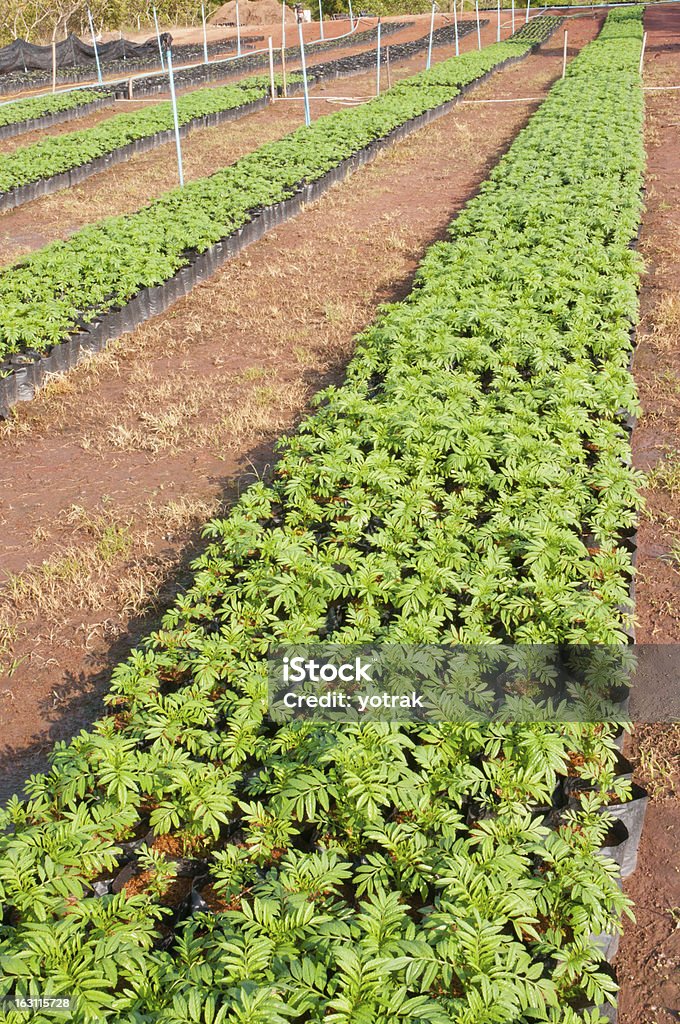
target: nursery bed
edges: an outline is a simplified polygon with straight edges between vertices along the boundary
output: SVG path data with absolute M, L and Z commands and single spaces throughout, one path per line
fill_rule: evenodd
M 557 833 L 538 835 L 530 825 L 530 808 L 555 798 L 553 754 L 560 759 L 559 775 L 565 774 L 565 756 L 580 775 L 579 766 L 589 761 L 597 775 L 609 741 L 588 725 L 553 738 L 556 747 L 533 747 L 531 730 L 524 735 L 500 727 L 499 747 L 494 737 L 455 731 L 449 737 L 437 733 L 422 734 L 415 745 L 399 730 L 345 730 L 323 739 L 319 731 L 293 731 L 270 750 L 269 732 L 258 716 L 257 696 L 241 681 L 245 658 L 249 673 L 261 670 L 258 634 L 249 632 L 261 619 L 274 622 L 265 605 L 256 604 L 256 588 L 272 587 L 282 572 L 291 572 L 291 582 L 303 579 L 307 556 L 318 567 L 331 549 L 334 535 L 318 534 L 318 519 L 344 534 L 341 558 L 351 563 L 386 564 L 394 500 L 373 475 L 360 479 L 381 448 L 403 450 L 403 461 L 388 459 L 396 475 L 414 472 L 414 501 L 406 497 L 399 534 L 404 537 L 404 525 L 415 532 L 400 550 L 399 563 L 418 565 L 421 593 L 410 613 L 407 576 L 384 580 L 395 601 L 387 620 L 415 632 L 419 641 L 437 635 L 440 581 L 427 570 L 428 553 L 419 540 L 426 537 L 438 552 L 442 541 L 468 544 L 484 569 L 483 518 L 480 532 L 464 540 L 456 525 L 459 487 L 445 486 L 482 469 L 479 488 L 470 496 L 478 509 L 487 508 L 504 537 L 517 529 L 533 543 L 537 537 L 538 523 L 503 523 L 493 463 L 475 468 L 477 457 L 468 446 L 457 449 L 467 455 L 454 464 L 422 461 L 419 431 L 428 427 L 428 409 L 443 429 L 473 435 L 475 423 L 456 417 L 456 425 L 439 406 L 445 401 L 439 390 L 455 392 L 464 405 L 467 399 L 464 374 L 451 373 L 452 354 L 468 369 L 481 408 L 495 411 L 513 432 L 524 414 L 507 405 L 504 389 L 491 389 L 465 338 L 448 331 L 449 348 L 440 348 L 440 335 L 427 315 L 437 289 L 448 276 L 458 295 L 450 297 L 451 313 L 466 309 L 477 296 L 466 293 L 454 260 L 463 259 L 462 268 L 470 267 L 468 248 L 475 245 L 474 218 L 485 213 L 485 204 L 515 202 L 514 176 L 524 173 L 522 160 L 538 147 L 546 165 L 552 161 L 540 142 L 547 123 L 551 143 L 562 166 L 571 158 L 571 147 L 562 145 L 562 133 L 574 135 L 570 112 L 575 105 L 593 125 L 593 137 L 603 155 L 602 165 L 589 155 L 585 160 L 587 182 L 596 186 L 601 177 L 606 194 L 604 212 L 622 212 L 611 237 L 598 238 L 584 263 L 591 278 L 600 263 L 600 255 L 611 251 L 615 258 L 610 269 L 614 296 L 625 290 L 627 304 L 619 311 L 618 298 L 598 304 L 591 294 L 589 302 L 603 317 L 601 362 L 609 363 L 617 382 L 612 390 L 599 363 L 590 369 L 588 344 L 574 328 L 565 337 L 548 364 L 516 381 L 528 400 L 528 421 L 539 443 L 530 450 L 538 470 L 543 443 L 550 445 L 560 466 L 572 466 L 582 525 L 595 517 L 606 544 L 616 546 L 619 529 L 630 524 L 635 491 L 633 478 L 625 465 L 626 443 L 616 411 L 631 404 L 619 357 L 628 349 L 626 334 L 620 330 L 621 319 L 635 315 L 634 279 L 638 265 L 626 253 L 629 228 L 639 213 L 641 147 L 633 140 L 641 118 L 641 97 L 638 90 L 631 108 L 616 102 L 629 86 L 632 88 L 642 31 L 635 10 L 624 16 L 632 26 L 621 49 L 617 26 L 579 62 L 572 74 L 589 74 L 602 58 L 605 68 L 612 68 L 617 95 L 605 94 L 609 84 L 598 81 L 599 101 L 615 110 L 620 124 L 631 133 L 632 161 L 629 165 L 622 135 L 609 151 L 600 119 L 600 108 L 587 109 L 583 81 L 571 78 L 518 142 L 480 196 L 454 225 L 451 245 L 432 249 L 423 264 L 418 288 L 409 301 L 425 312 L 426 331 L 399 330 L 412 314 L 413 305 L 389 308 L 364 339 L 343 389 L 326 395 L 327 402 L 289 442 L 271 485 L 258 485 L 244 497 L 227 522 L 215 521 L 209 527 L 213 543 L 201 560 L 196 585 L 166 618 L 163 631 L 116 673 L 115 718 L 102 727 L 100 740 L 79 737 L 72 752 L 58 753 L 58 763 L 50 780 L 35 780 L 33 795 L 44 793 L 44 801 L 30 807 L 28 822 L 17 806 L 10 812 L 18 833 L 7 842 L 21 850 L 32 831 L 45 818 L 41 836 L 51 850 L 59 833 L 68 844 L 72 822 L 62 824 L 63 814 L 54 815 L 55 806 L 87 803 L 97 787 L 106 789 L 95 819 L 78 818 L 77 844 L 86 845 L 85 832 L 96 838 L 96 847 L 74 870 L 69 868 L 76 900 L 84 896 L 83 911 L 97 921 L 106 908 L 135 915 L 136 931 L 132 940 L 120 932 L 126 925 L 109 920 L 107 932 L 114 930 L 125 947 L 116 946 L 115 956 L 131 979 L 116 1008 L 105 1009 L 106 1014 L 138 1004 L 134 967 L 129 967 L 136 948 L 153 942 L 158 949 L 172 943 L 172 931 L 164 929 L 154 935 L 138 918 L 146 903 L 107 902 L 102 909 L 83 892 L 75 874 L 84 870 L 100 879 L 118 875 L 120 856 L 102 846 L 102 834 L 124 839 L 137 818 L 133 839 L 141 838 L 150 824 L 156 833 L 170 831 L 186 822 L 186 834 L 195 836 L 194 819 L 234 858 L 261 857 L 267 876 L 230 874 L 229 859 L 216 857 L 209 870 L 232 896 L 231 914 L 212 930 L 205 921 L 186 925 L 192 954 L 213 962 L 222 985 L 243 988 L 244 1007 L 253 992 L 270 1017 L 286 1000 L 309 999 L 307 1008 L 315 1014 L 348 1004 L 389 1010 L 387 1000 L 407 997 L 410 1010 L 435 1003 L 462 1010 L 482 982 L 480 997 L 515 1014 L 529 1002 L 545 1020 L 577 1019 L 568 1007 L 600 1003 L 608 984 L 606 970 L 590 975 L 591 984 L 578 1002 L 578 989 L 583 985 L 582 969 L 598 972 L 598 960 L 586 930 L 604 928 L 623 904 L 613 874 L 592 854 L 602 838 L 599 821 L 582 817 L 572 831 L 568 823 Z M 550 623 L 559 632 L 577 626 L 577 637 L 605 642 L 620 636 L 622 581 L 626 577 L 628 560 L 610 564 L 606 554 L 571 548 L 568 559 L 560 563 L 560 579 L 592 581 L 578 599 L 551 606 Z M 292 981 L 289 987 L 286 960 L 271 965 L 274 946 L 258 950 L 264 961 L 249 962 L 243 979 L 219 969 L 226 953 L 221 945 L 221 928 L 234 928 L 233 941 L 241 964 L 241 933 L 250 952 L 250 938 L 276 934 L 276 922 L 283 918 L 313 971 L 306 971 L 303 993 Z M 591 377 L 597 414 L 586 427 L 586 437 L 596 439 L 592 460 L 575 420 L 564 433 L 562 416 L 541 412 L 543 381 L 553 374 L 569 376 L 572 353 L 579 361 L 578 371 Z M 172 1003 L 178 1014 L 195 987 L 178 972 L 171 957 L 157 956 L 150 971 L 155 990 L 141 996 L 146 1011 Z M 278 618 L 293 629 L 296 609 L 300 617 L 316 615 L 316 602 L 329 599 L 335 585 L 330 574 L 344 574 L 345 564 L 329 565 L 321 576 L 309 577 L 309 586 L 290 586 Z M 489 604 L 487 610 L 464 602 L 451 607 L 452 620 L 468 623 L 474 629 L 475 616 L 489 625 L 502 621 L 507 631 L 518 625 L 521 640 L 523 615 L 519 606 Z M 338 494 L 336 481 L 329 480 L 315 452 L 325 445 L 338 452 L 344 444 L 358 452 L 338 465 L 338 473 L 348 473 L 353 491 L 338 495 L 342 506 L 328 505 L 324 494 Z M 553 310 L 551 295 L 559 293 L 559 275 L 550 275 L 556 258 L 550 253 L 536 255 L 526 230 L 521 231 L 521 250 L 531 267 L 545 259 L 552 293 L 530 295 L 541 318 Z M 10 870 L 6 890 L 6 949 L 12 950 L 12 935 L 22 929 L 26 891 Z M 361 995 L 352 995 L 356 973 L 377 949 L 395 958 L 387 963 L 388 973 L 407 971 L 406 983 L 364 975 Z M 375 487 L 375 516 L 384 516 L 375 526 L 366 518 L 359 539 L 349 534 L 344 522 L 355 523 L 355 483 L 367 492 Z M 574 987 L 564 982 L 546 950 L 560 956 L 576 937 L 585 944 L 585 965 L 580 957 L 574 973 Z M 559 199 L 574 195 L 573 185 L 555 197 L 539 191 L 535 201 L 559 225 L 569 214 Z M 581 404 L 587 409 L 591 391 L 558 389 L 553 393 L 569 414 Z M 440 856 L 445 875 L 435 874 L 444 891 L 435 916 L 430 920 L 432 899 L 429 860 Z M 127 781 L 148 762 L 155 783 L 147 799 Z M 439 500 L 448 511 L 431 517 L 420 495 L 421 475 L 430 473 L 436 490 L 426 490 L 429 502 Z M 323 935 L 324 909 L 332 892 L 338 895 L 337 933 Z M 266 805 L 240 802 L 235 817 L 229 817 L 225 804 L 234 785 L 244 794 L 266 801 Z M 528 548 L 524 553 L 538 596 L 551 587 Z M 370 620 L 372 605 L 359 578 L 349 588 L 358 598 L 351 603 Z M 571 208 L 585 226 L 595 223 L 598 215 L 584 197 Z M 183 730 L 176 734 L 178 715 L 191 713 L 192 699 L 209 710 L 206 718 L 188 717 Z M 435 971 L 420 985 L 425 947 L 437 950 Z M 412 849 L 411 835 L 423 842 L 412 868 L 401 868 L 405 847 Z M 509 293 L 514 289 L 512 275 L 502 260 L 494 261 L 498 280 Z M 416 405 L 409 398 L 400 358 L 418 371 L 413 374 Z M 502 491 L 511 506 L 524 507 L 522 493 L 504 480 Z M 517 336 L 507 339 L 518 368 L 523 367 L 523 342 Z M 545 492 L 539 472 L 530 482 L 530 501 L 542 501 Z M 597 484 L 604 467 L 616 477 L 618 487 L 613 493 Z M 231 660 L 219 661 L 232 644 L 245 646 L 231 674 Z M 512 238 L 496 224 L 491 244 L 501 248 Z M 239 1002 L 238 988 L 218 993 L 219 1002 Z M 341 621 L 328 627 L 346 641 L 350 624 Z M 509 972 L 506 990 L 498 990 L 499 968 L 503 964 Z M 605 792 L 615 784 L 616 769 L 601 776 Z M 263 561 L 277 561 L 277 574 L 263 577 Z M 456 926 L 439 932 L 451 921 L 446 899 L 454 900 Z M 285 531 L 300 538 L 291 542 L 290 555 L 280 545 Z M 222 634 L 220 606 L 236 631 Z M 172 751 L 176 742 L 186 746 L 187 758 L 179 762 Z M 332 808 L 317 783 L 332 782 Z M 211 757 L 201 759 L 208 748 L 201 745 L 202 732 L 212 737 Z M 436 432 L 437 451 L 447 452 L 447 434 Z M 242 587 L 230 560 L 255 584 Z M 507 459 L 505 433 L 497 439 L 499 459 Z M 203 860 L 200 842 L 181 854 Z M 64 895 L 55 898 L 47 913 L 59 915 Z M 383 818 L 381 808 L 392 801 L 398 814 Z M 589 880 L 587 901 L 581 904 L 579 890 L 582 881 Z M 350 933 L 341 922 L 357 916 L 357 929 Z M 403 916 L 408 907 L 416 911 L 416 928 Z M 529 810 L 528 819 L 513 809 L 519 800 Z M 141 892 L 148 882 L 138 871 L 136 892 Z M 510 300 L 510 316 L 520 316 L 520 304 Z M 286 831 L 285 821 L 299 820 L 300 829 Z M 570 491 L 572 474 L 567 473 L 559 485 Z M 243 763 L 239 750 L 249 750 L 253 763 Z M 356 841 L 346 813 L 357 819 Z M 596 585 L 598 565 L 608 586 Z M 287 916 L 298 907 L 305 913 L 294 921 Z M 311 766 L 305 754 L 307 741 L 314 752 Z M 556 1010 L 547 1014 L 543 990 Z M 364 535 L 376 554 L 360 547 Z M 576 139 L 576 150 L 585 154 L 584 139 Z M 248 894 L 255 888 L 263 903 L 254 902 Z M 117 745 L 118 754 L 110 761 L 109 744 Z M 491 353 L 497 339 L 481 341 Z M 424 768 L 428 793 L 420 795 Z M 402 419 L 393 399 L 406 405 Z M 541 904 L 532 904 L 531 892 L 540 893 Z M 462 809 L 463 838 L 455 809 Z M 421 349 L 431 351 L 431 359 L 417 357 Z M 532 919 L 541 935 L 524 927 Z M 622 185 L 613 192 L 608 189 L 609 179 Z M 61 843 L 55 855 L 69 860 Z M 34 962 L 35 957 L 29 948 L 23 962 Z M 50 974 L 49 957 L 39 968 Z M 18 960 L 5 961 L 14 974 Z M 134 739 L 126 747 L 122 735 L 130 734 Z M 456 966 L 453 976 L 440 963 Z M 321 926 L 317 942 L 307 940 Z M 344 419 L 352 430 L 345 441 Z M 377 823 L 372 833 L 362 821 Z M 50 886 L 39 885 L 49 900 Z M 383 794 L 378 779 L 390 786 Z M 383 463 L 374 468 L 382 474 L 387 468 Z M 353 877 L 354 891 L 343 880 Z M 338 416 L 337 429 L 326 430 Z M 25 852 L 39 862 L 42 854 Z M 389 851 L 393 866 L 380 851 Z M 324 964 L 335 966 L 328 977 Z M 380 880 L 387 872 L 386 892 Z M 80 989 L 83 1006 L 89 997 Z M 506 903 L 504 888 L 514 899 Z M 428 922 L 438 929 L 427 934 Z M 405 749 L 414 749 L 407 763 Z M 512 471 L 513 457 L 504 464 Z M 185 766 L 191 781 L 184 783 Z M 570 311 L 570 327 L 577 328 Z M 369 442 L 361 454 L 357 446 Z
M 332 169 L 311 185 L 304 186 L 295 196 L 257 214 L 231 239 L 224 239 L 193 259 L 166 284 L 145 290 L 118 313 L 106 316 L 89 329 L 54 347 L 49 355 L 27 356 L 19 354 L 6 364 L 6 374 L 0 382 L 0 416 L 17 402 L 29 399 L 46 375 L 70 369 L 87 351 L 99 350 L 110 340 L 159 312 L 182 295 L 199 280 L 212 273 L 217 265 L 260 236 L 272 226 L 296 212 L 304 202 L 309 202 L 361 163 L 372 158 L 382 148 L 448 111 L 471 86 L 479 83 L 501 67 L 524 58 L 531 50 L 527 49 L 522 55 L 507 58 L 460 90 L 455 98 L 408 121 L 392 131 L 382 140 L 377 140 Z

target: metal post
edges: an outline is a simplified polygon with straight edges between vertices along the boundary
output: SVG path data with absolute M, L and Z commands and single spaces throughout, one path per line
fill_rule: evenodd
M 429 70 L 431 66 L 431 62 L 433 42 L 434 25 L 436 4 L 434 1 L 432 4 L 430 29 L 427 55 L 426 70 Z
M 513 35 L 515 31 L 515 0 L 511 0 L 511 29 Z
M 643 65 L 646 46 L 647 38 L 647 32 L 644 32 L 643 37 L 640 59 L 639 66 L 639 74 L 642 75 L 643 71 Z
M 180 187 L 184 187 L 184 180 L 181 145 L 174 78 L 171 51 L 169 48 L 166 53 L 171 97 L 176 144 L 178 168 Z
M 52 92 L 55 93 L 56 91 L 56 79 L 57 75 L 56 58 L 56 39 L 53 37 L 51 45 L 52 49 Z
M 95 33 L 92 16 L 90 9 L 88 7 L 87 12 L 92 38 L 97 70 L 98 82 L 101 86 L 103 82 L 101 67 Z
M 454 0 L 453 9 L 454 24 L 455 46 L 455 54 L 457 58 L 459 55 L 459 43 L 458 22 L 456 10 L 456 4 Z
M 323 40 L 324 38 L 324 28 L 322 6 L 322 0 L 319 0 L 319 12 L 320 34 L 320 39 Z
M 501 0 L 497 0 L 497 42 L 500 42 L 501 38 Z
M 353 16 L 352 5 L 351 0 L 348 0 L 349 11 L 350 21 L 350 27 L 353 32 L 354 26 L 354 21 Z
M 209 64 L 208 44 L 207 39 L 207 30 L 205 12 L 205 7 L 203 3 L 201 6 L 203 33 L 203 35 L 204 63 Z
M 386 49 L 386 61 L 387 79 L 388 91 L 391 87 L 391 76 L 390 53 L 390 48 L 389 45 Z
M 478 43 L 478 48 L 480 51 L 482 47 L 481 42 L 481 35 L 480 24 L 479 11 L 478 0 L 475 0 L 476 22 L 477 35 Z
M 157 14 L 156 8 L 154 6 L 153 10 L 154 20 L 157 38 L 160 57 L 161 65 L 161 70 L 164 71 L 165 69 L 164 59 Z
M 380 84 L 381 62 L 381 19 L 378 17 L 377 32 L 377 51 L 376 74 L 376 95 L 380 96 Z
M 564 79 L 566 75 L 567 55 L 568 37 L 568 33 L 565 28 L 564 34 L 563 57 L 563 61 L 562 78 Z
M 525 19 L 525 24 L 528 23 L 529 17 L 530 4 L 530 0 L 527 0 L 526 14 Z
M 237 56 L 240 57 L 241 55 L 241 34 L 240 25 L 239 4 L 239 0 L 236 0 L 235 5 L 236 20 L 237 36 Z
M 304 100 L 305 120 L 305 124 L 309 127 L 311 123 L 311 118 L 309 100 L 308 85 L 305 56 L 302 23 L 301 18 L 298 22 L 299 41 L 301 60 L 301 68 L 303 79 Z

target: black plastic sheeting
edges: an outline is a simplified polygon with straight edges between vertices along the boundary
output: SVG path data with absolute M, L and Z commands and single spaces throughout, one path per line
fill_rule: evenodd
M 127 47 L 123 56 L 116 59 L 100 60 L 103 74 L 109 76 L 122 76 L 131 71 L 160 70 L 160 60 L 157 43 L 154 50 L 145 50 L 143 56 L 128 54 Z M 22 89 L 48 87 L 51 83 L 51 63 L 50 74 L 46 76 L 45 69 L 36 70 L 20 69 L 0 74 L 0 94 L 8 94 Z M 65 69 L 57 69 L 57 83 L 61 85 L 92 81 L 95 73 L 94 57 L 90 62 L 73 66 Z M 204 50 L 202 44 L 182 44 L 172 48 L 173 55 L 178 64 L 204 60 Z M 235 38 L 208 44 L 208 53 L 214 57 L 236 50 L 237 44 Z M 242 49 L 253 49 L 265 39 L 262 35 L 242 36 Z
M 53 50 L 51 45 L 40 46 L 19 39 L 0 49 L 0 74 L 17 70 L 53 70 Z M 128 58 L 148 58 L 158 53 L 158 43 L 155 36 L 140 45 L 125 39 L 120 39 L 105 43 L 98 43 L 97 48 L 100 61 L 109 61 Z M 55 50 L 57 69 L 73 66 L 95 64 L 95 48 L 73 34 L 69 34 L 67 38 L 56 43 Z M 172 36 L 168 33 L 162 33 L 161 40 L 166 50 L 172 43 Z
M 114 98 L 112 94 L 108 97 L 94 100 L 92 102 L 68 109 L 13 123 L 0 127 L 0 141 L 18 135 L 37 130 L 45 129 L 57 124 L 80 118 L 114 103 Z
M 78 184 L 95 174 L 99 173 L 138 154 L 144 153 L 156 147 L 173 141 L 175 137 L 174 129 L 169 129 L 134 141 L 107 154 L 52 177 L 22 186 L 5 193 L 0 193 L 0 212 L 12 209 L 41 197 Z M 258 99 L 227 110 L 204 115 L 193 120 L 180 127 L 179 132 L 182 137 L 197 129 L 216 126 L 264 109 L 270 101 L 267 94 Z

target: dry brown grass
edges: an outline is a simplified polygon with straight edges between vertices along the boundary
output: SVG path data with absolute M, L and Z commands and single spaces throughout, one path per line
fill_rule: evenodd
M 98 612 L 105 606 L 110 616 L 109 623 L 145 612 L 156 604 L 160 585 L 177 559 L 162 552 L 159 541 L 185 541 L 220 508 L 217 499 L 183 497 L 160 504 L 148 501 L 135 516 L 125 515 L 108 500 L 98 510 L 87 510 L 80 506 L 70 506 L 58 519 L 58 526 L 68 528 L 71 538 L 40 563 L 30 565 L 22 572 L 10 575 L 0 591 L 0 651 L 7 669 L 13 663 L 9 660 L 17 640 L 34 632 L 32 624 L 39 625 L 40 636 L 54 644 L 61 624 L 75 611 Z M 92 640 L 91 635 L 85 642 L 86 650 Z
M 664 292 L 660 300 L 650 315 L 651 333 L 651 338 L 656 348 L 662 351 L 680 351 L 680 292 Z
M 638 724 L 635 731 L 637 749 L 635 763 L 644 784 L 654 799 L 666 798 L 680 795 L 680 723 L 674 723 L 648 725 Z

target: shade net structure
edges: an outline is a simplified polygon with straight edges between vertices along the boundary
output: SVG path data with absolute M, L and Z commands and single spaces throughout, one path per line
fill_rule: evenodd
M 23 40 L 16 40 L 0 50 L 0 74 L 21 70 L 52 70 L 53 58 L 52 46 L 38 46 Z M 158 40 L 154 37 L 141 44 L 135 43 L 122 38 L 105 43 L 98 43 L 97 48 L 100 60 L 104 62 L 119 60 L 138 60 L 151 59 L 158 54 Z M 67 38 L 56 44 L 56 69 L 95 64 L 95 48 L 71 33 Z M 161 35 L 161 44 L 165 50 L 172 44 L 172 37 L 168 32 Z

